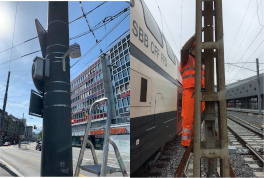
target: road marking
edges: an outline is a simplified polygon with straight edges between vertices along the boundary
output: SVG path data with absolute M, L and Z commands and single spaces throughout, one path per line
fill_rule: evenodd
M 79 177 L 88 177 L 81 174 L 79 174 Z M 75 173 L 74 171 L 73 174 Z
M 40 162 L 41 161 L 27 156 L 16 153 L 8 151 L 10 152 L 8 153 L 13 153 L 27 158 L 38 161 Z
M 32 167 L 32 165 L 25 165 L 23 166 L 28 166 Z
M 10 164 L 16 164 L 14 163 L 7 163 Z
M 5 167 L 7 167 L 18 176 L 20 177 L 24 177 L 24 176 L 10 165 L 3 160 L 1 158 L 0 161 L 1 162 L 5 165 L 7 166 Z

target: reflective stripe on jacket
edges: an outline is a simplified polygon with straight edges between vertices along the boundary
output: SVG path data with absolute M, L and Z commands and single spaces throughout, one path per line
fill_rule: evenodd
M 182 64 L 180 64 L 180 70 L 182 78 L 182 81 L 183 89 L 188 88 L 196 87 L 195 86 L 195 58 L 193 58 L 190 54 L 186 65 L 184 68 L 182 68 Z M 202 84 L 202 88 L 206 87 L 205 86 L 204 71 L 203 67 L 202 66 L 201 80 Z

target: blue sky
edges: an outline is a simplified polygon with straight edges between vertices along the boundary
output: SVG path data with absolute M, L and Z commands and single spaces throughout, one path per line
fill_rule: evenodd
M 42 127 L 42 118 L 40 118 L 28 115 L 30 96 L 31 89 L 36 90 L 31 77 L 31 71 L 33 60 L 36 56 L 42 56 L 41 52 L 36 53 L 16 60 L 10 63 L 10 70 L 9 67 L 9 63 L 3 64 L 2 63 L 6 62 L 32 52 L 40 50 L 40 47 L 38 39 L 34 39 L 17 47 L 7 51 L 0 53 L 0 107 L 2 110 L 5 91 L 5 87 L 9 69 L 11 72 L 8 94 L 8 100 L 6 110 L 8 113 L 20 118 L 24 115 L 27 120 L 27 125 L 37 125 L 38 129 Z M 38 19 L 44 28 L 46 29 L 47 21 L 47 10 L 48 2 L 38 1 L 40 2 L 31 1 L 25 2 L 19 1 L 17 6 L 17 1 L 0 1 L 0 52 L 11 47 L 13 39 L 13 45 L 19 44 L 38 35 L 35 26 L 35 19 Z M 129 29 L 129 24 L 130 16 L 129 16 L 95 48 L 89 53 L 78 63 L 71 69 L 71 79 L 75 78 L 83 70 L 94 61 L 100 52 L 100 48 L 103 50 L 109 48 L 108 45 L 112 42 L 128 29 Z M 129 3 L 122 1 L 109 1 L 91 13 L 87 17 L 91 26 L 91 27 L 100 22 L 106 17 L 115 15 L 124 8 L 129 7 Z M 91 33 L 70 41 L 70 44 L 77 43 L 81 46 L 81 52 L 83 56 L 97 42 Z M 81 19 L 74 22 L 69 25 L 70 33 L 70 38 L 80 34 L 89 30 L 86 22 L 84 18 Z M 71 1 L 69 4 L 69 21 L 71 21 L 83 15 L 80 6 L 79 1 Z M 97 39 L 100 40 L 104 35 L 112 27 L 129 12 L 126 12 L 111 22 L 94 32 Z M 101 1 L 82 1 L 83 7 L 86 13 L 102 3 Z M 71 59 L 71 65 L 79 59 Z M 16 6 L 17 8 L 16 22 L 15 22 Z M 41 130 L 35 130 L 35 132 L 39 132 Z M 14 21 L 15 23 L 15 31 L 14 30 Z M 13 31 L 14 33 L 14 40 L 13 37 Z

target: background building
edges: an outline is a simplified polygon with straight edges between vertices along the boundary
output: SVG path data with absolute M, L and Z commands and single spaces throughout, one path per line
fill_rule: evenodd
M 7 112 L 5 113 L 4 122 L 4 133 L 3 137 L 2 142 L 18 143 L 19 139 L 19 135 L 22 137 L 23 134 L 24 136 L 26 124 L 26 119 L 19 119 L 10 114 L 9 116 Z M 2 116 L 2 111 L 0 108 L 0 121 Z
M 126 140 L 126 148 L 129 143 L 130 123 L 130 55 L 129 57 L 130 52 L 129 43 L 130 35 L 128 34 L 115 44 L 104 54 L 99 57 L 94 63 L 89 66 L 74 79 L 71 82 L 71 98 L 72 118 L 74 118 L 75 122 L 72 126 L 73 145 L 80 145 L 86 128 L 86 112 L 89 116 L 89 110 L 93 102 L 101 98 L 106 97 L 112 101 L 112 116 L 113 116 L 110 133 L 116 142 L 121 139 Z M 102 103 L 98 108 L 93 111 L 93 115 L 91 127 L 90 138 L 89 138 L 94 144 L 96 148 L 102 148 L 104 134 L 104 129 L 106 124 L 107 110 L 106 103 Z
M 258 98 L 257 79 L 257 75 L 254 76 L 241 80 L 240 80 L 227 86 L 226 87 L 226 93 L 227 107 L 241 108 L 250 109 L 257 109 L 258 107 Z M 259 75 L 260 79 L 260 85 L 261 105 L 261 109 L 264 109 L 264 101 L 263 94 L 264 92 L 263 87 L 264 77 L 264 73 L 263 73 Z
M 25 140 L 28 141 L 33 141 L 33 126 L 26 126 L 25 136 Z

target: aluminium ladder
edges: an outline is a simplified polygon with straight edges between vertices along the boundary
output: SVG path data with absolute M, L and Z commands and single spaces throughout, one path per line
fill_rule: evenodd
M 107 175 L 105 174 L 110 174 L 116 172 L 121 172 L 125 178 L 127 175 L 127 173 L 121 157 L 117 147 L 115 143 L 110 139 L 109 138 L 110 134 L 111 116 L 111 101 L 107 98 L 101 98 L 93 103 L 91 106 L 90 110 L 90 114 L 88 119 L 87 126 L 85 132 L 84 137 L 79 156 L 78 160 L 74 177 L 78 177 L 80 173 L 80 169 L 89 172 L 96 174 L 97 176 L 104 177 Z M 97 105 L 106 102 L 106 100 L 108 105 L 107 112 L 107 116 L 104 141 L 103 150 L 102 160 L 101 164 L 99 164 L 97 158 L 94 147 L 92 143 L 88 138 L 90 132 L 91 122 L 93 114 L 93 109 L 95 109 Z M 111 166 L 107 166 L 108 155 L 109 143 L 113 146 L 117 160 L 119 164 L 120 168 L 112 167 Z M 82 162 L 87 143 L 90 145 L 94 163 L 93 165 L 82 165 Z
M 224 57 L 223 34 L 222 5 L 222 0 L 196 0 L 196 48 L 195 85 L 195 97 L 194 130 L 194 162 L 193 177 L 200 177 L 201 172 L 201 158 L 205 158 L 205 166 L 210 169 L 209 173 L 215 172 L 216 164 L 208 165 L 208 159 L 212 159 L 215 164 L 217 162 L 215 158 L 220 158 L 220 177 L 230 177 L 229 167 L 227 127 L 226 106 L 225 78 L 224 69 Z M 205 101 L 206 106 L 205 113 L 205 125 L 206 141 L 201 143 L 201 101 Z M 205 65 L 205 81 L 208 92 L 201 92 L 201 54 L 203 48 L 205 52 L 205 57 L 204 61 Z M 218 104 L 218 115 L 219 141 L 216 141 L 214 136 L 215 126 L 214 106 L 215 102 Z M 214 92 L 214 49 L 216 49 L 216 62 L 217 92 Z M 204 20 L 205 32 L 204 36 L 205 42 L 202 42 L 202 7 L 204 7 Z M 215 12 L 215 42 L 213 42 L 213 9 Z M 202 2 L 204 2 L 204 6 L 202 6 Z

